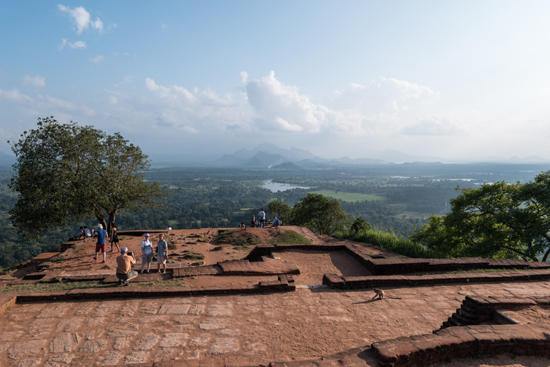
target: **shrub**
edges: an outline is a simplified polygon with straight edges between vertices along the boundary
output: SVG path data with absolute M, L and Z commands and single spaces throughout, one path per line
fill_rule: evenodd
M 413 258 L 441 258 L 441 256 L 419 244 L 412 243 L 411 241 L 399 237 L 394 234 L 379 231 L 369 230 L 358 231 L 360 232 L 346 231 L 340 231 L 335 233 L 334 236 L 341 239 L 348 239 L 359 242 L 370 244 L 391 252 L 392 252 Z

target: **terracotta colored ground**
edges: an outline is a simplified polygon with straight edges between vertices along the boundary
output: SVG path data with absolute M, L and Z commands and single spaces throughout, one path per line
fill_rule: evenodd
M 314 358 L 396 337 L 429 333 L 438 328 L 458 308 L 466 295 L 501 296 L 550 296 L 550 284 L 546 282 L 532 282 L 527 286 L 523 283 L 486 284 L 400 288 L 385 288 L 387 296 L 401 298 L 372 301 L 373 291 L 345 291 L 299 288 L 296 292 L 268 294 L 109 301 L 70 302 L 16 305 L 0 316 L 0 366 L 32 366 L 105 365 L 152 362 L 166 359 L 211 361 L 215 364 L 228 358 L 265 357 L 266 361 Z M 315 251 L 289 251 L 274 254 L 282 259 L 295 261 L 302 273 L 295 277 L 297 285 L 321 285 L 323 273 L 331 273 L 347 276 L 370 274 L 358 262 L 342 251 L 326 253 Z M 232 245 L 216 243 L 217 230 L 172 230 L 168 239 L 176 244 L 169 261 L 189 265 L 198 261 L 182 259 L 187 252 L 203 253 L 205 264 L 215 264 L 220 261 L 244 258 L 251 249 L 236 248 Z M 94 261 L 95 239 L 86 239 L 60 256 L 49 269 L 48 273 L 89 275 L 93 274 L 114 273 L 116 253 L 107 253 L 107 264 Z M 550 359 L 539 358 L 499 356 L 498 358 L 457 360 L 440 366 L 456 367 L 475 366 L 550 366 Z M 183 280 L 187 286 L 255 284 L 262 280 L 276 280 L 277 276 L 200 276 Z M 317 235 L 302 227 L 284 227 L 280 229 L 246 229 L 266 244 L 279 232 L 291 228 L 317 244 L 332 243 L 352 243 Z M 549 314 L 548 308 L 512 310 L 526 322 L 541 320 Z M 139 254 L 139 248 L 142 238 L 122 235 L 120 244 Z M 33 265 L 0 277 L 0 280 L 19 280 L 27 273 L 36 271 Z M 370 254 L 396 255 L 370 247 L 354 244 Z
M 63 366 L 62 361 L 81 358 L 92 358 L 99 364 L 150 362 L 162 359 L 181 359 L 222 360 L 230 357 L 265 356 L 269 360 L 302 359 L 331 354 L 347 349 L 401 336 L 429 333 L 438 328 L 460 304 L 466 295 L 503 296 L 524 296 L 527 290 L 521 283 L 505 283 L 387 289 L 388 295 L 402 298 L 371 301 L 372 291 L 348 291 L 300 289 L 292 293 L 253 295 L 220 296 L 118 301 L 57 303 L 16 305 L 0 317 L 0 364 L 8 366 Z M 550 284 L 546 282 L 530 282 L 528 290 L 542 296 L 550 296 Z

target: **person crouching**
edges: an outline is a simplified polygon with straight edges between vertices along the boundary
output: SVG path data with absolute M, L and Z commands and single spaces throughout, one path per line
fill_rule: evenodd
M 136 263 L 136 260 L 133 253 L 128 254 L 128 248 L 122 246 L 121 250 L 121 255 L 116 258 L 117 266 L 116 276 L 119 280 L 118 284 L 121 285 L 123 282 L 125 285 L 129 285 L 129 280 L 130 280 L 138 276 L 138 273 L 132 269 L 132 265 Z

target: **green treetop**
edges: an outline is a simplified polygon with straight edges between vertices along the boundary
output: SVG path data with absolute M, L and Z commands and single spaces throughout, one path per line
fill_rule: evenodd
M 15 173 L 9 186 L 14 191 L 19 193 L 18 201 L 9 213 L 13 224 L 25 238 L 38 238 L 45 230 L 66 226 L 90 216 L 95 216 L 104 227 L 109 230 L 115 222 L 117 213 L 122 209 L 139 210 L 147 206 L 157 206 L 160 199 L 164 198 L 166 194 L 158 183 L 146 183 L 143 179 L 143 171 L 149 167 L 149 162 L 139 147 L 130 144 L 118 133 L 109 135 L 91 126 L 80 126 L 73 122 L 61 124 L 51 117 L 38 119 L 37 128 L 23 133 L 18 141 L 10 143 L 17 159 L 14 166 Z M 106 217 L 110 220 L 107 226 Z
M 292 211 L 292 224 L 311 227 L 319 233 L 329 235 L 334 231 L 341 227 L 346 218 L 346 216 L 341 207 L 340 203 L 334 199 L 331 200 L 324 196 L 319 194 L 308 193 L 306 197 L 301 198 L 299 202 L 294 207 Z
M 538 255 L 544 253 L 543 261 L 546 261 L 550 252 L 550 170 L 537 175 L 534 182 L 509 184 L 503 181 L 492 184 L 485 184 L 478 188 L 468 188 L 460 189 L 460 195 L 451 201 L 451 212 L 443 216 L 431 216 L 428 224 L 417 230 L 411 237 L 412 241 L 423 244 L 430 249 L 448 256 L 474 256 L 508 258 L 522 258 L 536 261 Z

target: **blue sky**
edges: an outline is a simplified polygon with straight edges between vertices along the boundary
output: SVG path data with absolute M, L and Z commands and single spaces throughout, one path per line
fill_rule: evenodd
M 142 1 L 23 2 L 6 0 L 0 7 L 0 151 L 10 152 L 6 141 L 35 126 L 37 117 L 54 116 L 63 123 L 72 120 L 113 133 L 117 130 L 149 154 L 170 154 L 203 155 L 231 152 L 267 141 L 286 148 L 296 146 L 325 157 L 363 157 L 388 148 L 418 155 L 431 155 L 456 160 L 537 155 L 550 159 L 550 2 L 544 1 L 187 1 L 146 2 Z

